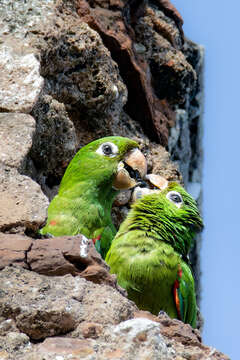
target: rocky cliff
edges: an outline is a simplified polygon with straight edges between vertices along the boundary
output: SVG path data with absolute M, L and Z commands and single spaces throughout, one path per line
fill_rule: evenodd
M 87 258 L 80 258 L 81 236 L 51 239 L 36 239 L 36 231 L 44 224 L 49 200 L 55 195 L 62 176 L 70 160 L 79 148 L 93 139 L 108 135 L 121 135 L 136 139 L 148 160 L 150 171 L 164 176 L 170 180 L 179 179 L 200 202 L 201 196 L 201 166 L 202 162 L 201 129 L 203 49 L 184 37 L 181 16 L 168 0 L 131 1 L 121 0 L 38 0 L 14 1 L 0 0 L 0 278 L 0 359 L 158 359 L 228 359 L 225 355 L 202 344 L 199 331 L 176 320 L 171 320 L 164 314 L 155 317 L 148 313 L 140 312 L 117 285 L 115 277 L 110 275 L 107 267 L 89 242 Z M 199 257 L 200 239 L 197 238 L 191 255 L 199 294 Z M 113 210 L 113 216 L 117 225 L 122 220 L 129 206 L 119 198 Z

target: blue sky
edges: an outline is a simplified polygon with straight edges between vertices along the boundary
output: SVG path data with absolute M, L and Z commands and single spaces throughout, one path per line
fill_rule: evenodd
M 240 266 L 240 245 L 239 232 L 240 218 L 239 214 L 240 194 L 237 184 L 240 178 L 240 163 L 239 159 L 240 147 L 240 131 L 239 110 L 240 98 L 239 94 L 240 78 L 240 39 L 239 20 L 240 4 L 239 0 L 226 1 L 208 0 L 195 1 L 191 0 L 171 0 L 183 17 L 185 35 L 194 41 L 204 45 L 206 50 L 205 63 L 205 94 L 203 147 L 204 151 L 204 175 L 203 184 L 204 198 L 203 211 L 205 226 L 201 256 L 202 266 L 202 299 L 201 308 L 205 321 L 203 336 L 204 343 L 215 347 L 228 355 L 234 360 L 240 359 L 239 348 L 240 337 L 239 333 L 240 305 L 240 278 L 239 274 Z

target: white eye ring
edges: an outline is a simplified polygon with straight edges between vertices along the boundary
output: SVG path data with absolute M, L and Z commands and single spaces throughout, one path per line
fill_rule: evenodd
M 182 206 L 183 202 L 182 196 L 181 196 L 179 192 L 173 191 L 171 191 L 166 194 L 166 198 L 172 202 L 179 208 Z
M 96 153 L 100 154 L 101 155 L 106 156 L 111 158 L 116 156 L 117 154 L 118 156 L 119 150 L 118 148 L 114 143 L 108 142 L 101 144 L 97 150 L 96 149 Z

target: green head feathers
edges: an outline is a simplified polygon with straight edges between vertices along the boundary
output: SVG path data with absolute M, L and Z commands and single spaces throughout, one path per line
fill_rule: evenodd
M 70 163 L 61 182 L 59 193 L 69 188 L 79 182 L 87 181 L 90 179 L 95 179 L 95 182 L 103 185 L 103 186 L 112 181 L 114 176 L 117 172 L 119 162 L 120 162 L 129 151 L 135 148 L 138 148 L 138 144 L 132 140 L 124 137 L 110 136 L 112 137 L 107 137 L 96 140 L 88 144 L 79 150 Z
M 170 182 L 164 190 L 160 191 L 153 191 L 139 199 L 132 206 L 132 210 L 129 214 L 129 225 L 128 229 L 131 230 L 142 228 L 151 233 L 155 238 L 168 243 L 173 246 L 174 250 L 181 254 L 186 256 L 188 253 L 191 245 L 191 241 L 195 234 L 201 230 L 203 226 L 203 224 L 196 202 L 184 189 L 184 188 L 175 182 Z

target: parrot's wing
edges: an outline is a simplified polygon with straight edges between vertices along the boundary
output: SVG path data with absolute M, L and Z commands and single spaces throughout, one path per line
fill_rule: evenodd
M 195 328 L 196 326 L 196 316 L 197 312 L 196 299 L 194 285 L 194 280 L 191 271 L 189 267 L 186 263 L 182 262 L 181 265 L 179 263 L 179 268 L 177 274 L 177 278 L 174 283 L 173 290 L 173 295 L 179 319 L 184 322 L 189 323 Z
M 110 226 L 106 226 L 103 228 L 96 229 L 94 233 L 93 241 L 96 249 L 101 255 L 104 260 L 111 245 L 112 240 L 114 237 L 116 233 L 116 230 L 114 226 L 110 224 Z

